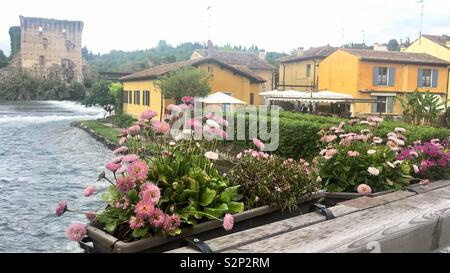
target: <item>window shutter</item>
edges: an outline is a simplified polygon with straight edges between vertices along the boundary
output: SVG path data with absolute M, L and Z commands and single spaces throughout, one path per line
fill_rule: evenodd
M 378 67 L 374 67 L 373 72 L 373 85 L 378 85 L 378 81 L 379 69 Z
M 389 80 L 388 85 L 390 86 L 394 86 L 395 82 L 395 69 L 394 67 L 390 67 L 389 70 Z
M 372 96 L 372 101 L 376 101 L 374 102 L 372 102 L 371 109 L 372 107 L 371 111 L 372 110 L 371 112 L 373 113 L 377 113 L 377 104 L 376 102 L 377 98 L 376 96 Z
M 387 97 L 386 100 L 386 112 L 389 113 L 393 113 L 393 97 Z
M 432 87 L 435 88 L 438 86 L 438 69 L 433 69 L 432 74 Z
M 419 68 L 418 71 L 418 87 L 423 87 L 423 69 Z

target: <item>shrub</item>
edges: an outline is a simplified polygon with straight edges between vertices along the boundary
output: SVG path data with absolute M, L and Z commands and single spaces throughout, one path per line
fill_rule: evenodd
M 127 128 L 132 126 L 137 120 L 131 116 L 127 114 L 116 114 L 114 118 L 115 127 L 116 126 L 120 128 Z

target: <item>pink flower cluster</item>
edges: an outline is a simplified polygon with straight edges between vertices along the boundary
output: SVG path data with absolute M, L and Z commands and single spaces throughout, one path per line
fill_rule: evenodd
M 401 150 L 397 157 L 398 160 L 407 160 L 411 161 L 416 164 L 414 169 L 416 173 L 422 173 L 433 167 L 446 167 L 450 165 L 450 151 L 442 144 L 437 140 L 422 143 L 417 141 L 413 147 L 405 148 Z

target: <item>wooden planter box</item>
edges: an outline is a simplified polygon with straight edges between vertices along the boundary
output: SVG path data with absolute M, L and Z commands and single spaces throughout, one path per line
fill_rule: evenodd
M 80 243 L 80 247 L 87 252 L 120 253 L 153 252 L 162 252 L 181 247 L 186 246 L 185 238 L 193 236 L 203 241 L 248 229 L 289 218 L 309 212 L 310 205 L 325 196 L 325 191 L 318 191 L 308 196 L 302 197 L 299 201 L 299 206 L 297 210 L 291 212 L 287 211 L 282 212 L 280 207 L 276 206 L 265 206 L 249 210 L 233 215 L 235 224 L 233 230 L 228 232 L 224 230 L 220 221 L 210 221 L 199 224 L 194 227 L 185 228 L 180 235 L 174 236 L 156 236 L 132 242 L 123 242 L 92 225 L 87 225 L 87 238 Z M 92 242 L 93 246 L 87 245 L 88 240 Z
M 328 202 L 335 204 L 345 201 L 357 198 L 364 196 L 358 193 L 348 192 L 326 192 L 325 195 L 325 200 Z M 372 193 L 368 195 L 365 196 L 369 197 L 376 197 L 388 194 L 394 192 L 391 190 L 387 190 L 389 191 L 383 191 Z

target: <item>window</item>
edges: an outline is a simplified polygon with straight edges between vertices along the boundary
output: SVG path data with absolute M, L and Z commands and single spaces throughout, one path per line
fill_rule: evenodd
M 133 102 L 132 96 L 134 95 L 132 95 L 133 91 L 128 91 L 127 95 L 128 93 L 128 101 L 127 99 L 128 104 L 132 104 Z
M 373 85 L 378 86 L 394 86 L 395 82 L 395 68 L 393 67 L 374 67 L 374 74 Z
M 45 57 L 41 55 L 40 57 L 39 55 L 39 64 L 40 66 L 44 66 L 45 64 Z
M 123 101 L 124 103 L 128 103 L 128 91 L 123 91 Z
M 372 113 L 392 113 L 393 111 L 393 97 L 383 96 L 372 96 Z
M 250 105 L 254 105 L 254 93 L 250 93 Z
M 230 112 L 231 110 L 231 104 L 221 104 L 221 108 L 222 112 Z M 232 93 L 228 92 L 223 92 L 223 93 L 232 97 L 233 95 Z
M 138 90 L 134 91 L 134 104 L 139 105 L 140 105 L 140 91 L 136 91 Z
M 422 83 L 421 87 L 431 87 L 432 79 L 432 70 L 430 69 L 422 69 L 422 74 L 418 76 L 422 78 Z
M 150 105 L 150 91 L 143 91 L 143 105 L 148 106 Z
M 381 85 L 386 86 L 388 83 L 388 68 L 386 67 L 380 67 L 378 70 L 377 81 L 377 85 Z
M 43 38 L 43 44 L 44 48 L 47 48 L 48 46 L 48 39 L 47 38 Z
M 307 64 L 306 69 L 306 77 L 310 77 L 311 75 L 311 64 Z

